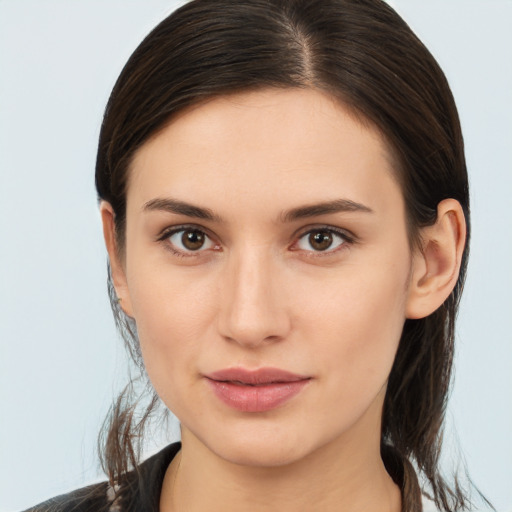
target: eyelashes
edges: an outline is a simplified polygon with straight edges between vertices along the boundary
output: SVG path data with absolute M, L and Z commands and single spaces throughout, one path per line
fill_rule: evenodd
M 295 250 L 311 251 L 317 253 L 330 253 L 334 252 L 343 245 L 349 242 L 348 237 L 338 231 L 331 228 L 323 227 L 325 228 L 317 228 L 310 230 L 303 234 L 299 238 L 292 247 L 298 247 Z
M 182 252 L 198 252 L 201 250 L 214 249 L 215 245 L 211 238 L 203 231 L 195 228 L 185 228 L 173 232 L 167 236 L 167 239 L 170 244 L 178 250 Z
M 288 246 L 291 251 L 302 252 L 310 257 L 330 256 L 346 248 L 355 243 L 355 237 L 349 232 L 330 226 L 318 226 L 310 228 L 296 236 L 294 242 Z M 203 228 L 193 225 L 181 225 L 167 229 L 158 237 L 157 241 L 165 243 L 167 248 L 178 257 L 198 257 L 209 251 L 222 251 L 222 246 Z

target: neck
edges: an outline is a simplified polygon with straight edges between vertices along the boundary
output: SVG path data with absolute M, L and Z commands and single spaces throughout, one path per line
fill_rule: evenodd
M 214 512 L 226 511 L 249 512 L 265 510 L 271 512 L 284 512 L 301 510 L 329 512 L 343 510 L 349 512 L 399 512 L 401 508 L 400 491 L 386 471 L 380 456 L 380 436 L 374 436 L 373 442 L 358 443 L 351 435 L 335 440 L 317 449 L 298 461 L 275 467 L 263 467 L 235 464 L 215 454 L 189 431 L 183 428 L 182 437 L 182 450 L 170 466 L 165 476 L 160 505 L 161 512 L 197 512 L 207 510 Z

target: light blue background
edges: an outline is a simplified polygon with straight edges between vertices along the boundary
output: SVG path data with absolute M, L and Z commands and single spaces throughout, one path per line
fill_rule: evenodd
M 0 0 L 0 512 L 19 510 L 41 500 L 101 478 L 95 458 L 96 434 L 113 395 L 124 382 L 124 357 L 111 318 L 105 287 L 106 264 L 93 181 L 97 135 L 106 100 L 120 69 L 134 48 L 153 26 L 172 10 L 176 2 L 157 0 Z M 459 449 L 465 454 L 471 476 L 501 512 L 512 512 L 512 336 L 509 324 L 512 317 L 512 199 L 512 0 L 397 0 L 392 2 L 439 60 L 453 88 L 463 124 L 472 189 L 473 238 L 469 277 L 460 317 L 455 382 L 449 410 L 448 459 Z M 455 424 L 460 447 L 453 441 Z

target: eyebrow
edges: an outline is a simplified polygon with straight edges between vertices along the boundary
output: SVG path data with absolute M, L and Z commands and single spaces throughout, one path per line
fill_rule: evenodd
M 207 220 L 215 222 L 222 223 L 223 219 L 217 215 L 210 209 L 197 206 L 179 200 L 168 198 L 156 198 L 145 203 L 143 207 L 143 211 L 165 211 L 171 213 Z
M 297 207 L 283 212 L 279 215 L 279 220 L 284 223 L 291 222 L 302 219 L 328 214 L 348 212 L 356 212 L 373 213 L 372 209 L 360 203 L 345 199 L 338 199 L 330 201 Z M 163 211 L 167 212 L 219 223 L 225 222 L 220 216 L 216 214 L 210 209 L 198 206 L 182 201 L 170 198 L 157 198 L 146 202 L 143 206 L 143 211 Z
M 296 220 L 328 214 L 348 212 L 356 212 L 373 213 L 372 209 L 360 203 L 345 199 L 338 199 L 335 200 L 309 205 L 302 206 L 283 212 L 279 218 L 284 222 L 291 222 Z

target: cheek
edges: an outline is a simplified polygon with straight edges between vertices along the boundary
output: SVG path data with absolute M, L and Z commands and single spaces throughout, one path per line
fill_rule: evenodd
M 345 402 L 353 401 L 362 404 L 371 399 L 385 385 L 395 357 L 405 319 L 406 289 L 408 264 L 405 260 L 403 265 L 379 265 L 350 268 L 336 279 L 328 288 L 324 287 L 323 292 L 315 297 L 309 294 L 306 303 L 298 304 L 298 310 L 309 311 L 307 318 L 303 317 L 302 329 L 306 343 L 310 340 L 315 340 L 312 358 L 329 381 L 334 393 L 342 394 Z M 365 399 L 361 400 L 363 394 Z
M 175 383 L 180 379 L 179 388 L 183 385 L 183 378 L 189 379 L 191 385 L 197 372 L 196 363 L 202 341 L 210 330 L 213 322 L 215 307 L 214 295 L 211 283 L 197 278 L 192 279 L 186 272 L 173 270 L 169 265 L 148 264 L 133 267 L 132 277 L 129 281 L 130 295 L 142 353 L 146 370 L 158 394 L 166 401 L 166 395 L 176 389 Z

